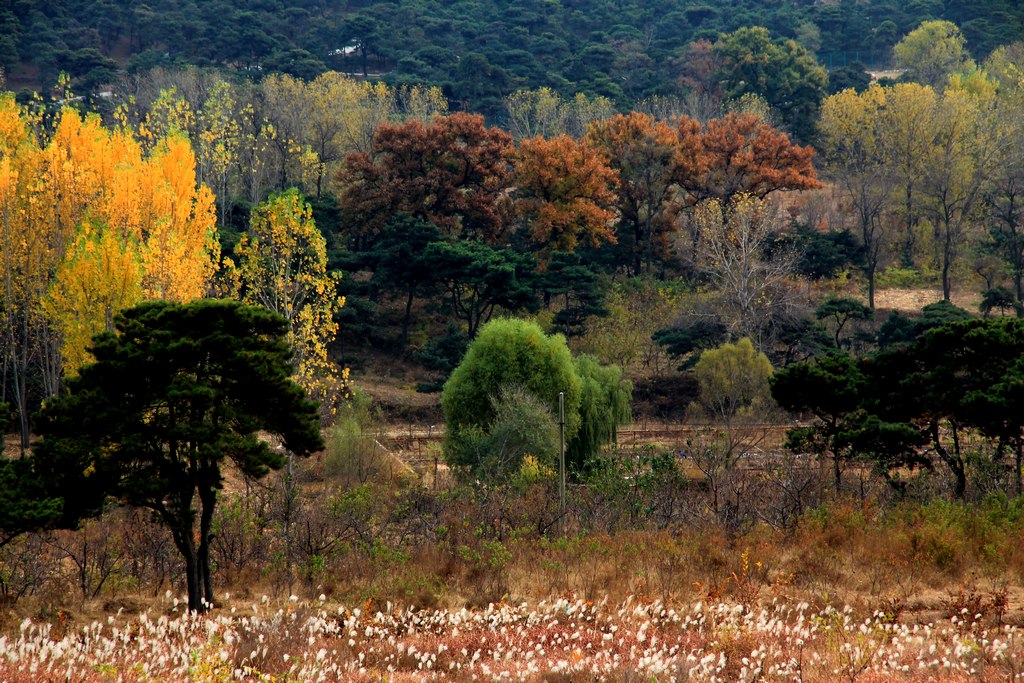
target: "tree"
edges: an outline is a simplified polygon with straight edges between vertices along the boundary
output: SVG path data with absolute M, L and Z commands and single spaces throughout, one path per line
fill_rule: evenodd
M 229 184 L 232 168 L 237 164 L 241 139 L 241 127 L 235 116 L 238 105 L 231 87 L 227 81 L 217 81 L 197 115 L 197 129 L 193 144 L 197 149 L 197 179 L 215 188 L 220 209 L 220 224 L 222 228 L 226 226 L 229 197 Z
M 785 311 L 790 299 L 787 282 L 793 271 L 793 255 L 784 249 L 770 251 L 777 232 L 774 209 L 765 202 L 749 196 L 739 196 L 727 207 L 716 200 L 710 200 L 695 207 L 693 220 L 700 239 L 699 265 L 717 286 L 722 299 L 723 317 L 735 336 L 750 336 L 758 339 L 760 345 L 765 344 L 770 321 Z
M 681 372 L 690 369 L 699 359 L 701 352 L 719 347 L 728 337 L 728 329 L 724 322 L 716 317 L 697 317 L 683 320 L 671 327 L 658 329 L 652 336 L 652 340 L 665 347 L 670 356 L 683 360 L 678 368 Z
M 382 124 L 374 134 L 373 153 L 359 152 L 349 154 L 338 177 L 341 191 L 339 199 L 349 231 L 355 235 L 376 234 L 396 213 L 405 212 L 414 218 L 434 223 L 448 235 L 498 242 L 504 234 L 506 223 L 502 202 L 510 177 L 511 137 L 496 128 L 486 128 L 482 117 L 460 113 L 436 118 L 428 125 L 416 120 L 400 124 Z
M 858 61 L 854 61 L 848 65 L 829 70 L 829 86 L 828 91 L 830 95 L 836 94 L 846 90 L 852 90 L 859 93 L 867 89 L 871 84 L 872 78 L 864 64 Z
M 841 490 L 842 462 L 849 457 L 849 445 L 843 436 L 850 426 L 849 418 L 859 409 L 866 379 L 854 359 L 844 352 L 835 352 L 812 360 L 792 364 L 775 373 L 770 380 L 771 394 L 780 407 L 792 413 L 810 412 L 819 420 L 817 424 L 787 430 L 787 446 L 796 451 L 809 450 L 821 456 L 829 456 L 833 462 L 834 484 L 837 493 Z
M 0 461 L 0 549 L 25 532 L 49 528 L 59 525 L 63 514 L 63 501 L 47 494 L 43 484 L 34 473 L 32 460 L 28 458 Z
M 40 440 L 33 447 L 33 466 L 51 494 L 63 500 L 65 512 L 97 512 L 105 496 L 154 511 L 169 530 L 185 564 L 189 610 L 201 611 L 214 602 L 210 557 L 211 525 L 225 465 L 229 462 L 247 476 L 260 477 L 284 465 L 285 457 L 257 435 L 261 431 L 282 436 L 286 449 L 303 456 L 322 447 L 315 405 L 304 398 L 302 388 L 293 382 L 287 323 L 275 313 L 235 302 L 206 300 L 190 304 L 148 303 L 123 311 L 115 320 L 116 332 L 97 335 L 92 352 L 96 360 L 68 382 L 68 392 L 47 404 L 39 423 Z M 196 497 L 200 524 L 196 529 Z
M 935 20 L 923 22 L 894 46 L 893 51 L 897 66 L 905 70 L 904 79 L 942 90 L 949 75 L 971 71 L 975 66 L 966 49 L 964 37 L 957 26 L 950 21 Z
M 582 472 L 600 452 L 604 445 L 615 442 L 618 426 L 630 422 L 631 416 L 632 383 L 622 378 L 622 370 L 616 365 L 602 366 L 594 357 L 584 354 L 575 358 L 575 368 L 582 384 L 580 411 L 580 429 L 573 438 L 566 440 L 566 466 L 571 471 Z
M 1 96 L 0 105 L 0 256 L 5 374 L 20 420 L 23 442 L 26 447 L 31 429 L 29 416 L 39 402 L 58 392 L 64 373 L 74 373 L 88 358 L 86 347 L 92 335 L 109 328 L 117 311 L 146 299 L 190 301 L 206 294 L 219 258 L 213 194 L 196 181 L 196 160 L 187 141 L 173 130 L 165 137 L 149 134 L 144 147 L 126 130 L 113 131 L 104 128 L 98 116 L 83 117 L 71 108 L 61 111 L 48 129 L 37 115 L 19 107 L 11 96 Z
M 982 292 L 982 300 L 979 305 L 979 309 L 985 319 L 989 318 L 993 310 L 997 309 L 1004 314 L 1008 310 L 1013 310 L 1017 305 L 1017 301 L 1014 292 L 1005 287 L 993 287 Z
M 666 123 L 657 121 L 650 115 L 635 113 L 618 115 L 591 125 L 587 134 L 588 140 L 602 148 L 608 157 L 611 168 L 617 171 L 619 179 L 616 191 L 619 220 L 618 242 L 632 253 L 630 263 L 634 276 L 651 270 L 653 260 L 667 257 L 669 238 L 674 229 L 677 206 L 672 194 L 679 175 L 681 162 L 678 133 Z
M 791 39 L 779 43 L 772 40 L 768 29 L 759 26 L 741 28 L 731 33 L 722 35 L 714 45 L 713 52 L 719 63 L 718 75 L 727 98 L 737 99 L 746 94 L 756 94 L 764 98 L 770 106 L 778 111 L 797 139 L 807 141 L 812 138 L 819 105 L 824 96 L 827 83 L 827 74 L 810 53 Z
M 1019 497 L 1024 491 L 1024 479 L 1021 474 L 1024 463 L 1024 422 L 1021 418 L 1018 408 L 1024 398 L 1024 365 L 1018 358 L 1002 366 L 1001 376 L 984 388 L 968 393 L 964 398 L 964 408 L 967 420 L 978 427 L 982 434 L 998 439 L 994 460 L 1001 461 L 1007 448 L 1012 449 L 1013 461 L 1011 478 L 1015 485 L 1015 492 Z
M 592 316 L 603 316 L 609 314 L 606 305 L 607 284 L 577 253 L 553 252 L 545 270 L 537 275 L 537 287 L 543 294 L 545 306 L 550 306 L 553 301 L 561 300 L 561 306 L 555 313 L 552 321 L 554 329 L 567 337 L 580 336 L 586 332 L 588 319 Z
M 753 114 L 731 113 L 722 118 L 709 120 L 704 127 L 692 119 L 684 117 L 679 120 L 679 175 L 676 181 L 692 204 L 713 198 L 726 205 L 735 197 L 745 194 L 762 199 L 777 191 L 814 189 L 820 187 L 812 162 L 815 154 L 812 148 L 793 144 L 788 136 Z
M 953 496 L 963 499 L 967 488 L 968 460 L 963 441 L 964 430 L 976 425 L 1010 438 L 1005 420 L 1008 414 L 999 407 L 998 397 L 990 393 L 995 385 L 1007 381 L 1012 382 L 1011 368 L 1016 365 L 1024 352 L 1024 322 L 1009 317 L 991 320 L 965 320 L 942 325 L 921 335 L 912 347 L 880 355 L 873 364 L 878 370 L 869 375 L 884 412 L 877 413 L 886 420 L 889 413 L 915 425 L 930 442 L 932 450 L 953 476 Z M 1018 422 L 1020 418 L 1011 417 L 1012 422 Z
M 437 282 L 446 289 L 452 312 L 465 323 L 469 338 L 475 337 L 483 324 L 489 321 L 498 306 L 515 313 L 518 309 L 537 310 L 538 304 L 533 286 L 534 264 L 531 257 L 508 248 L 491 246 L 477 242 L 458 241 L 454 242 L 439 241 L 428 244 L 423 252 L 424 258 L 430 265 Z
M 841 332 L 848 322 L 859 320 L 868 320 L 871 316 L 871 309 L 858 300 L 846 297 L 840 297 L 830 296 L 818 306 L 815 312 L 815 317 L 819 320 L 830 319 L 834 321 L 834 339 L 836 348 L 842 348 Z
M 1024 190 L 1024 170 L 1019 163 L 1011 163 L 1003 167 L 994 181 L 986 190 L 984 200 L 984 209 L 989 221 L 988 243 L 982 245 L 988 253 L 996 253 L 1009 267 L 1013 285 L 1012 298 L 1018 302 L 1024 301 L 1024 212 L 1024 206 L 1022 190 Z
M 399 347 L 405 348 L 412 318 L 413 303 L 417 297 L 432 293 L 439 285 L 434 263 L 424 251 L 431 243 L 442 241 L 441 231 L 431 223 L 399 215 L 387 224 L 369 252 L 363 256 L 373 269 L 373 282 L 386 291 L 393 291 L 406 298 Z
M 579 245 L 596 247 L 606 242 L 615 243 L 615 236 L 612 226 L 615 195 L 613 191 L 618 182 L 616 172 L 608 166 L 599 151 L 587 141 L 579 141 L 563 135 L 549 140 L 539 137 L 522 141 L 515 155 L 514 176 L 517 214 L 525 220 L 530 240 L 547 259 L 553 251 L 573 252 Z
M 701 444 L 691 452 L 694 461 L 707 478 L 712 497 L 711 506 L 714 511 L 721 512 L 721 504 L 731 505 L 723 500 L 724 488 L 738 461 L 764 438 L 764 431 L 749 428 L 752 423 L 761 422 L 773 407 L 769 384 L 773 369 L 767 357 L 755 349 L 750 339 L 745 337 L 734 343 L 726 343 L 718 348 L 704 351 L 694 368 L 699 388 L 697 405 L 706 417 L 714 421 L 721 430 L 710 444 Z
M 447 111 L 447 103 L 439 89 L 416 87 L 393 88 L 383 83 L 360 82 L 338 72 L 325 72 L 308 81 L 275 74 L 264 79 L 259 85 L 268 118 L 276 129 L 279 157 L 285 171 L 293 176 L 289 184 L 282 176 L 281 189 L 300 180 L 319 199 L 327 188 L 326 183 L 337 175 L 348 153 L 372 151 L 374 133 L 381 124 L 409 119 L 426 120 Z
M 739 415 L 764 407 L 770 398 L 769 381 L 773 371 L 770 363 L 765 355 L 756 351 L 750 339 L 745 337 L 734 343 L 726 343 L 715 349 L 703 351 L 694 369 L 700 387 L 699 404 L 708 415 L 726 424 Z
M 950 86 L 943 94 L 937 105 L 932 141 L 923 174 L 922 197 L 926 213 L 932 220 L 936 230 L 938 258 L 941 267 L 943 296 L 948 301 L 951 295 L 953 273 L 983 206 L 984 190 L 1001 167 L 1010 144 L 1006 129 L 999 114 L 998 104 L 991 95 L 976 94 Z
M 564 392 L 565 437 L 571 441 L 580 429 L 581 419 L 580 414 L 583 386 L 563 337 L 559 335 L 548 336 L 534 323 L 516 319 L 498 319 L 485 325 L 471 344 L 462 361 L 445 384 L 441 398 L 446 424 L 446 458 L 457 441 L 470 429 L 486 430 L 490 428 L 496 415 L 494 397 L 503 387 L 515 386 L 537 398 L 554 415 L 558 415 L 558 394 Z M 469 466 L 464 462 L 456 462 L 456 466 Z
M 902 83 L 884 89 L 885 101 L 877 119 L 880 154 L 892 172 L 894 192 L 898 194 L 900 207 L 896 213 L 902 218 L 903 227 L 902 264 L 908 266 L 913 264 L 916 240 L 915 232 L 921 212 L 921 188 L 935 131 L 935 118 L 937 95 L 931 87 L 912 83 Z
M 262 306 L 282 316 L 288 324 L 288 336 L 293 352 L 294 375 L 308 394 L 320 403 L 326 421 L 334 412 L 338 398 L 344 393 L 347 369 L 339 373 L 328 357 L 328 347 L 335 339 L 338 328 L 333 316 L 344 304 L 344 298 L 337 295 L 338 274 L 327 272 L 326 241 L 313 220 L 311 207 L 297 190 L 292 189 L 272 197 L 253 211 L 249 232 L 243 236 L 236 249 L 242 300 L 247 303 Z
M 831 174 L 841 189 L 848 203 L 864 248 L 864 273 L 868 282 L 868 307 L 874 310 L 875 278 L 882 259 L 883 249 L 891 239 L 887 233 L 886 210 L 892 199 L 892 169 L 880 137 L 880 109 L 885 106 L 887 92 L 876 85 L 861 94 L 849 89 L 829 97 L 822 105 L 820 124 L 823 155 Z
M 614 114 L 615 108 L 612 102 L 605 97 L 598 96 L 591 98 L 581 93 L 570 99 L 564 99 L 549 88 L 543 87 L 536 90 L 519 90 L 505 98 L 505 105 L 508 117 L 508 128 L 514 139 L 519 141 L 536 137 L 554 138 L 562 134 L 580 138 L 591 124 L 606 119 Z

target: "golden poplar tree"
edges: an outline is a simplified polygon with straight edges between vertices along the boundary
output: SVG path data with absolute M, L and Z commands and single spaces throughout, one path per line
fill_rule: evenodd
M 236 248 L 243 302 L 265 307 L 282 315 L 288 323 L 293 352 L 296 380 L 305 388 L 310 398 L 320 402 L 323 419 L 327 420 L 335 412 L 338 401 L 346 395 L 347 369 L 339 371 L 328 357 L 328 345 L 335 339 L 338 327 L 333 315 L 344 305 L 344 299 L 337 296 L 336 285 L 340 275 L 327 272 L 326 241 L 315 225 L 310 206 L 295 188 L 271 197 L 253 211 L 250 227 Z
M 93 334 L 111 328 L 114 314 L 145 299 L 187 301 L 205 296 L 219 257 L 212 193 L 196 183 L 194 158 L 188 141 L 177 135 L 144 138 L 148 154 L 129 129 L 107 130 L 96 116 L 83 117 L 69 108 L 61 113 L 50 135 L 42 140 L 31 132 L 30 117 L 9 98 L 0 99 L 0 131 L 4 139 L 0 155 L 4 169 L 4 250 L 5 308 L 18 320 L 5 320 L 8 327 L 19 326 L 39 365 L 45 396 L 57 392 L 62 372 L 74 372 L 89 359 L 86 349 Z

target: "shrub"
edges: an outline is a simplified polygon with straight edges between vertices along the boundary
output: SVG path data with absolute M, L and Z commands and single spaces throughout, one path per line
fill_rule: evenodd
M 530 457 L 539 468 L 558 469 L 558 432 L 555 420 L 549 408 L 535 396 L 521 387 L 507 385 L 492 399 L 494 418 L 486 430 L 475 426 L 457 430 L 446 443 L 446 457 L 450 465 L 462 473 L 484 481 L 494 481 L 512 476 L 521 470 L 525 458 Z
M 557 413 L 559 392 L 564 392 L 565 432 L 567 440 L 575 436 L 579 428 L 582 384 L 562 335 L 546 336 L 536 323 L 515 319 L 499 319 L 485 325 L 470 346 L 462 362 L 445 384 L 441 399 L 447 426 L 445 453 L 450 464 L 464 471 L 477 469 L 474 461 L 483 458 L 484 439 L 496 424 L 497 408 L 503 403 L 492 398 L 504 387 L 517 386 L 523 393 L 532 395 L 553 414 Z
M 372 398 L 356 390 L 351 399 L 340 408 L 338 420 L 328 433 L 326 454 L 324 462 L 325 474 L 345 481 L 364 483 L 374 478 L 382 471 L 381 452 L 374 436 L 376 419 L 371 410 Z

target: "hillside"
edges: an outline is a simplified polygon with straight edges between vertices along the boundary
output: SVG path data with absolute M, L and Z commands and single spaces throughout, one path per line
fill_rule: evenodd
M 135 71 L 155 66 L 218 66 L 253 76 L 280 71 L 309 79 L 328 69 L 364 74 L 380 74 L 394 82 L 416 82 L 443 86 L 450 100 L 461 108 L 488 113 L 498 110 L 502 96 L 521 88 L 549 87 L 567 96 L 577 92 L 608 97 L 622 108 L 651 95 L 675 94 L 690 78 L 689 44 L 747 26 L 764 25 L 776 36 L 795 39 L 830 70 L 858 61 L 877 68 L 888 63 L 892 46 L 924 19 L 947 18 L 961 26 L 973 55 L 981 59 L 997 46 L 1019 39 L 1024 31 L 1024 6 L 1008 0 L 963 1 L 919 0 L 908 3 L 886 0 L 829 2 L 733 0 L 711 3 L 692 0 L 524 0 L 519 2 L 479 1 L 342 2 L 338 0 L 211 0 L 156 0 L 143 4 L 121 0 L 15 0 L 0 11 L 0 60 L 14 89 L 45 87 L 55 82 L 58 72 L 67 71 L 85 93 L 114 81 L 121 70 Z

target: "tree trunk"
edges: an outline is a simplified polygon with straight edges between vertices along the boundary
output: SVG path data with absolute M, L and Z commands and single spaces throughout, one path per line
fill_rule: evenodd
M 929 426 L 932 441 L 936 452 L 948 467 L 954 478 L 954 495 L 956 499 L 961 500 L 966 496 L 966 474 L 963 461 L 960 457 L 958 431 L 956 426 L 952 425 L 955 449 L 952 455 L 941 442 L 938 420 L 932 420 Z
M 876 267 L 873 263 L 864 271 L 867 278 L 868 286 L 868 306 L 873 313 L 875 310 L 875 271 Z
M 199 545 L 197 558 L 200 575 L 200 582 L 206 604 L 211 607 L 214 605 L 214 595 L 210 559 L 210 545 L 212 538 L 211 529 L 217 494 L 216 490 L 211 486 L 207 485 L 200 488 L 200 498 L 201 504 Z
M 165 522 L 171 529 L 174 543 L 185 562 L 185 569 L 188 599 L 188 608 L 190 612 L 203 613 L 204 608 L 198 558 L 193 537 L 193 526 L 190 520 L 186 521 L 178 518 L 166 512 L 164 516 Z
M 1024 437 L 1018 435 L 1016 440 L 1015 457 L 1015 473 L 1016 495 L 1019 497 L 1024 495 L 1024 482 L 1022 482 L 1022 461 L 1024 461 Z
M 170 508 L 161 503 L 150 507 L 160 515 L 165 526 L 171 531 L 174 544 L 185 562 L 185 569 L 189 611 L 199 613 L 205 611 L 198 558 L 194 536 L 194 519 L 192 507 L 194 488 L 186 484 L 181 484 L 181 488 L 171 495 L 173 501 Z
M 414 291 L 411 286 L 408 292 L 403 321 L 399 349 L 404 349 L 408 340 L 408 334 L 411 321 L 411 314 L 414 298 Z

